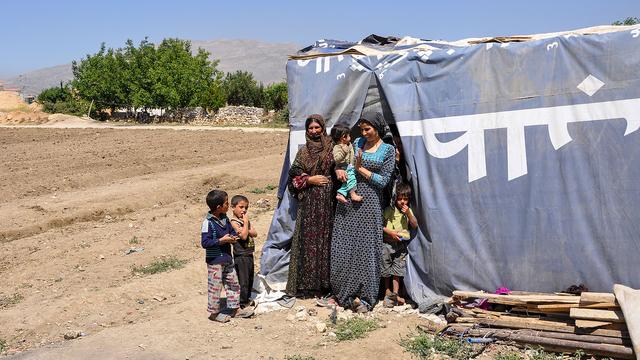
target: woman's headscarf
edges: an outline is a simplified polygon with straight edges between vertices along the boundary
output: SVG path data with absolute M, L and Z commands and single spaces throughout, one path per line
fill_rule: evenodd
M 371 124 L 377 131 L 381 139 L 386 143 L 393 144 L 393 137 L 391 131 L 384 118 L 381 112 L 374 113 L 370 113 L 362 114 L 360 121 L 364 121 Z
M 326 133 L 326 127 L 324 118 L 318 114 L 313 114 L 308 116 L 305 123 L 305 134 L 306 142 L 305 147 L 301 150 L 303 151 L 302 158 L 309 174 L 314 174 L 318 166 L 320 166 L 322 161 L 328 153 L 332 150 L 333 144 L 331 138 Z M 307 132 L 309 125 L 314 122 L 320 125 L 322 129 L 321 133 L 317 136 L 312 138 Z

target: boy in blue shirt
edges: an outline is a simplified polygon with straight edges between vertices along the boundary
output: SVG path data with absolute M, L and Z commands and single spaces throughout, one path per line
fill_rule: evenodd
M 213 190 L 206 196 L 206 202 L 210 210 L 202 223 L 201 236 L 201 246 L 206 249 L 206 260 L 208 271 L 208 305 L 209 319 L 219 322 L 228 322 L 231 317 L 250 317 L 254 313 L 249 309 L 239 311 L 239 299 L 240 287 L 231 254 L 231 245 L 237 241 L 238 237 L 226 216 L 229 206 L 227 193 L 221 190 Z M 221 312 L 220 294 L 223 286 L 227 295 L 226 304 L 230 312 L 226 313 Z

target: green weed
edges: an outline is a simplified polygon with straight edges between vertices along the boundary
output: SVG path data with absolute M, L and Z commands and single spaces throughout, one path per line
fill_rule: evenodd
M 525 358 L 516 352 L 506 352 L 508 353 L 503 353 L 496 355 L 494 359 L 497 360 L 522 360 Z
M 468 344 L 466 341 L 458 339 L 452 339 L 439 336 L 435 336 L 425 333 L 420 333 L 403 340 L 399 343 L 405 348 L 405 350 L 417 356 L 422 359 L 430 359 L 436 356 L 436 354 L 443 354 L 451 357 L 455 359 L 460 359 L 464 360 L 471 359 L 476 353 L 472 345 Z
M 21 294 L 15 293 L 15 294 L 8 296 L 0 296 L 0 309 L 7 308 L 13 305 L 20 303 L 24 298 Z
M 140 243 L 139 239 L 135 236 L 132 236 L 134 237 L 129 240 L 129 244 L 138 244 Z
M 164 272 L 175 269 L 179 269 L 183 267 L 188 261 L 179 259 L 174 256 L 170 256 L 168 257 L 160 258 L 155 260 L 151 263 L 147 265 L 138 267 L 133 267 L 132 271 L 135 274 L 154 274 Z
M 300 355 L 295 354 L 297 355 L 289 355 L 285 356 L 285 360 L 314 360 L 316 359 L 312 356 L 308 356 Z
M 6 341 L 2 339 L 0 339 L 0 353 L 1 353 L 6 349 L 7 345 Z
M 336 335 L 337 340 L 342 341 L 347 340 L 351 340 L 365 337 L 367 333 L 376 329 L 379 327 L 377 320 L 373 319 L 368 319 L 357 317 L 355 317 L 344 321 L 339 322 L 336 327 L 334 332 Z

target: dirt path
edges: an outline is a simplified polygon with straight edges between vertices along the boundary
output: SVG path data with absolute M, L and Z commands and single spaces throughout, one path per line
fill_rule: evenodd
M 288 312 L 275 312 L 222 325 L 206 320 L 206 271 L 199 242 L 199 229 L 205 210 L 202 197 L 214 187 L 248 195 L 252 203 L 265 198 L 272 206 L 249 209 L 259 233 L 257 244 L 261 248 L 277 200 L 275 194 L 288 135 L 281 131 L 176 131 L 162 127 L 158 129 L 104 128 L 67 129 L 13 126 L 0 128 L 0 279 L 0 339 L 7 343 L 5 354 L 20 359 L 134 358 L 139 359 L 283 358 L 292 355 L 313 355 L 316 359 L 335 358 L 408 358 L 398 344 L 398 339 L 413 330 L 419 318 L 390 314 L 379 315 L 385 326 L 361 340 L 338 343 L 315 331 L 311 321 L 287 321 Z M 170 255 L 186 261 L 185 268 L 152 275 L 135 275 L 131 269 Z M 88 335 L 74 340 L 64 340 L 63 335 L 70 330 L 81 331 Z M 317 320 L 327 320 L 328 311 L 320 309 Z M 145 248 L 140 252 L 124 255 L 130 247 Z M 302 306 L 313 307 L 309 301 L 301 301 Z

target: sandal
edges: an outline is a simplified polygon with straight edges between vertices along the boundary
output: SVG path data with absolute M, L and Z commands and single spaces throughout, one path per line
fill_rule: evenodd
M 327 307 L 336 306 L 337 304 L 336 300 L 330 295 L 324 297 L 316 299 L 316 305 L 320 307 Z
M 210 320 L 221 323 L 226 323 L 230 321 L 231 320 L 231 316 L 227 314 L 221 313 L 213 314 L 213 313 L 209 316 L 209 320 Z
M 386 308 L 392 308 L 396 306 L 397 304 L 397 298 L 396 294 L 389 294 L 391 295 L 387 295 L 384 297 L 383 306 Z

